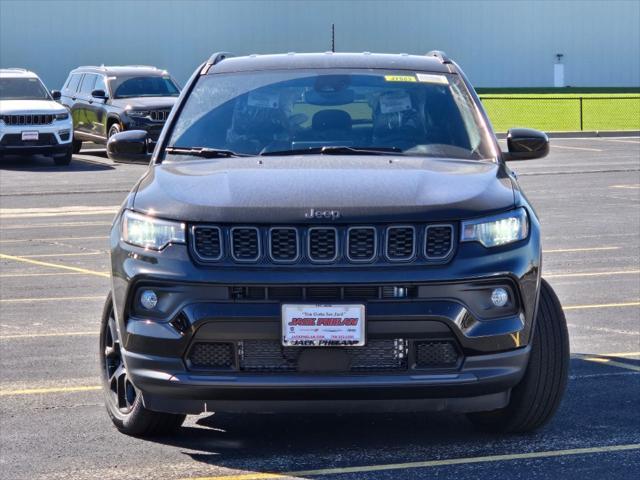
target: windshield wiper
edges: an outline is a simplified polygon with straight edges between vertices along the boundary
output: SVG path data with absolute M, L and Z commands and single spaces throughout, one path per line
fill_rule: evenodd
M 270 151 L 259 153 L 263 156 L 303 155 L 308 154 L 361 155 L 385 155 L 402 153 L 404 151 L 397 147 L 361 147 L 339 146 L 324 146 L 320 147 L 312 147 L 306 148 L 276 151 Z
M 238 157 L 245 157 L 250 155 L 239 153 L 229 150 L 219 149 L 204 147 L 171 147 L 166 147 L 165 152 L 170 154 L 195 156 L 205 158 L 215 158 Z

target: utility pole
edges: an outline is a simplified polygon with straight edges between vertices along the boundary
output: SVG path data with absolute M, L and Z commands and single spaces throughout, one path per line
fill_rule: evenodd
M 332 23 L 331 32 L 331 51 L 335 53 L 335 24 Z

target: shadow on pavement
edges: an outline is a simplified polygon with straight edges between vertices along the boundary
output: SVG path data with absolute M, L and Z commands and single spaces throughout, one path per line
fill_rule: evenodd
M 638 359 L 612 357 L 610 362 L 595 362 L 583 359 L 602 356 L 583 354 L 572 359 L 571 374 L 567 392 L 562 405 L 550 424 L 534 433 L 505 435 L 483 433 L 475 430 L 463 415 L 428 413 L 359 414 L 351 415 L 313 414 L 214 414 L 200 417 L 194 426 L 184 426 L 176 436 L 156 438 L 155 442 L 188 450 L 183 453 L 200 463 L 252 472 L 277 472 L 364 465 L 371 465 L 518 453 L 530 451 L 548 451 L 640 442 L 640 421 L 636 404 L 640 388 L 640 373 L 626 367 L 640 365 Z M 624 363 L 622 367 L 611 362 Z

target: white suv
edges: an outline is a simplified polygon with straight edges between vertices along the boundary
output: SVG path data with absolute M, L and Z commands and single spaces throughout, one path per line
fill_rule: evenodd
M 10 155 L 24 155 L 39 154 L 52 155 L 56 165 L 68 165 L 72 158 L 73 123 L 68 109 L 56 101 L 60 96 L 60 92 L 49 92 L 40 79 L 35 73 L 22 69 L 0 69 L 0 158 Z

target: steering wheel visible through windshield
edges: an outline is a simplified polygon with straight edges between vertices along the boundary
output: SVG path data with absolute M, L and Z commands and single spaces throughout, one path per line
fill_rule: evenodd
M 304 153 L 333 148 L 348 147 L 354 151 L 376 150 L 415 155 L 471 159 L 492 158 L 492 149 L 484 126 L 462 80 L 454 74 L 385 71 L 377 70 L 328 70 L 300 70 L 213 74 L 199 78 L 175 124 L 168 143 L 168 152 L 178 155 L 188 151 L 221 151 L 227 154 L 252 155 Z

